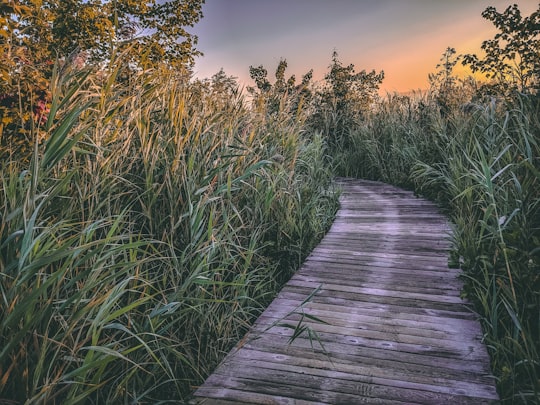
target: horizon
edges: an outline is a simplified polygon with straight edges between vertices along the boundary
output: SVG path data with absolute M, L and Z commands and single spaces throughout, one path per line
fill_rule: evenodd
M 235 77 L 242 88 L 254 84 L 249 76 L 249 67 L 263 65 L 268 71 L 268 76 L 271 81 L 280 60 L 285 59 L 288 64 L 286 76 L 295 75 L 298 82 L 302 75 L 313 69 L 313 81 L 321 81 L 327 73 L 333 51 L 337 51 L 339 60 L 345 65 L 353 64 L 356 71 L 384 71 L 385 77 L 380 87 L 380 94 L 395 93 L 405 94 L 429 88 L 428 75 L 434 72 L 444 51 L 449 47 L 455 48 L 458 55 L 481 52 L 482 41 L 492 38 L 497 31 L 490 21 L 485 20 L 480 14 L 489 6 L 495 6 L 500 13 L 513 3 L 518 5 L 523 16 L 529 16 L 539 6 L 532 1 L 476 0 L 457 0 L 450 2 L 438 2 L 430 0 L 341 0 L 337 2 L 322 0 L 274 0 L 270 2 L 262 0 L 207 0 L 203 7 L 203 19 L 190 30 L 200 38 L 197 47 L 205 56 L 195 58 L 194 76 L 201 79 L 209 78 L 222 68 L 227 75 Z M 458 63 L 454 72 L 459 76 L 467 76 L 467 68 Z

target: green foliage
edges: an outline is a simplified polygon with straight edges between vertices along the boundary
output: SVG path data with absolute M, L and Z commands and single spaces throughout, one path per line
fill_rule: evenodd
M 286 315 L 275 321 L 262 332 L 266 332 L 276 326 L 284 328 L 291 329 L 293 332 L 288 341 L 289 346 L 293 343 L 302 335 L 307 335 L 311 348 L 315 348 L 313 344 L 315 340 L 327 356 L 328 354 L 318 334 L 310 325 L 306 325 L 306 321 L 311 321 L 316 323 L 329 325 L 327 322 L 314 315 L 310 314 L 305 311 L 305 306 L 312 301 L 313 297 L 320 291 L 322 285 L 320 285 L 312 291 L 304 301 Z M 297 315 L 300 319 L 294 323 L 288 323 L 287 318 Z M 329 360 L 331 361 L 330 357 L 328 356 Z
M 463 79 L 458 78 L 454 73 L 454 67 L 464 57 L 461 55 L 456 55 L 456 49 L 448 47 L 443 54 L 438 65 L 436 65 L 437 72 L 428 75 L 430 86 L 430 92 L 435 101 L 438 105 L 443 116 L 448 115 L 462 106 L 469 102 L 477 95 L 478 91 L 475 80 L 470 77 Z
M 198 52 L 195 48 L 197 38 L 187 32 L 186 27 L 193 26 L 202 16 L 201 9 L 203 0 L 178 0 L 141 2 L 130 0 L 113 1 L 91 0 L 69 0 L 65 1 L 51 0 L 38 1 L 30 0 L 10 1 L 4 0 L 0 5 L 0 123 L 0 158 L 7 158 L 7 152 L 15 153 L 22 159 L 28 159 L 34 144 L 43 140 L 36 138 L 35 127 L 43 124 L 51 101 L 49 88 L 54 62 L 58 60 L 63 67 L 75 66 L 79 69 L 87 65 L 105 66 L 115 53 L 122 53 L 124 62 L 132 68 L 154 68 L 163 63 L 180 71 L 189 68 Z M 128 70 L 123 70 L 124 81 L 129 74 Z
M 384 78 L 384 72 L 377 73 L 373 71 L 368 73 L 364 70 L 356 72 L 353 64 L 345 66 L 339 61 L 337 52 L 334 51 L 329 71 L 325 77 L 325 83 L 323 87 L 317 94 L 315 105 L 315 112 L 311 120 L 311 126 L 316 130 L 321 130 L 328 139 L 328 144 L 338 150 L 348 147 L 351 133 L 368 112 L 371 105 L 377 98 L 377 91 Z
M 311 84 L 312 70 L 303 75 L 301 84 L 297 84 L 294 74 L 287 79 L 285 75 L 287 64 L 286 60 L 281 60 L 277 67 L 273 84 L 267 79 L 268 71 L 262 66 L 254 67 L 250 65 L 250 76 L 256 85 L 248 88 L 248 92 L 253 96 L 254 104 L 260 109 L 263 105 L 267 112 L 271 114 L 285 109 L 305 120 L 305 129 L 311 133 L 322 133 L 326 146 L 336 151 L 346 147 L 350 141 L 350 135 L 369 112 L 372 105 L 378 98 L 377 92 L 385 73 L 367 72 L 363 70 L 357 73 L 353 64 L 345 66 L 339 61 L 337 52 L 333 52 L 332 61 L 324 82 L 321 86 L 315 86 Z
M 74 52 L 86 51 L 92 60 L 102 61 L 110 57 L 113 51 L 123 50 L 129 45 L 129 53 L 136 63 L 145 67 L 165 62 L 172 66 L 184 66 L 192 61 L 197 52 L 194 48 L 197 38 L 188 32 L 186 28 L 194 25 L 202 16 L 202 0 L 169 0 L 159 2 L 155 0 L 144 2 L 129 0 L 112 1 L 94 0 L 87 1 L 77 0 L 60 1 L 54 0 L 47 0 L 39 2 L 29 1 L 24 2 L 31 12 L 29 17 L 21 19 L 22 31 L 17 39 L 25 44 L 32 53 L 48 51 L 49 59 L 66 58 Z
M 273 86 L 267 78 L 268 71 L 262 65 L 257 67 L 250 66 L 250 78 L 255 81 L 256 87 L 248 87 L 247 90 L 253 96 L 255 104 L 264 104 L 268 113 L 272 114 L 286 108 L 292 113 L 302 114 L 302 108 L 311 101 L 312 93 L 310 87 L 312 76 L 312 70 L 303 75 L 301 83 L 297 85 L 295 74 L 286 79 L 285 74 L 287 66 L 286 60 L 280 60 L 275 75 L 275 81 Z M 287 106 L 282 105 L 286 102 Z
M 370 114 L 350 133 L 349 148 L 336 149 L 333 153 L 337 174 L 344 176 L 354 176 L 371 179 L 375 179 L 410 188 L 412 184 L 409 174 L 416 160 L 421 156 L 436 160 L 438 155 L 436 142 L 431 135 L 433 131 L 438 132 L 444 131 L 440 113 L 434 114 L 435 104 L 434 100 L 427 96 L 416 96 L 416 97 L 393 95 L 386 98 L 373 105 Z
M 42 124 L 46 115 L 49 84 L 43 72 L 52 70 L 52 66 L 41 51 L 31 52 L 27 45 L 34 39 L 25 27 L 24 21 L 32 17 L 32 9 L 17 2 L 5 1 L 0 4 L 0 158 L 6 158 L 5 152 L 7 149 L 23 156 L 28 156 L 31 152 L 31 146 L 35 139 L 34 126 Z M 21 32 L 25 33 L 21 41 L 17 41 L 17 36 L 21 36 Z
M 493 38 L 483 42 L 481 47 L 486 55 L 481 59 L 475 54 L 464 55 L 463 65 L 469 65 L 474 72 L 479 71 L 495 81 L 496 91 L 506 93 L 513 90 L 517 90 L 521 92 L 532 92 L 540 87 L 540 7 L 528 17 L 522 17 L 519 7 L 514 4 L 506 8 L 504 12 L 498 12 L 495 7 L 488 7 L 481 15 L 490 22 L 500 31 Z
M 538 309 L 540 305 L 538 272 L 540 268 L 540 237 L 538 225 L 540 202 L 538 169 L 540 158 L 540 151 L 537 134 L 540 127 L 537 119 L 539 106 L 534 104 L 531 98 L 522 98 L 501 115 L 492 105 L 476 111 L 466 124 L 470 128 L 458 137 L 449 139 L 442 162 L 430 165 L 420 162 L 414 174 L 423 189 L 439 187 L 450 206 L 452 219 L 455 224 L 454 247 L 467 281 L 464 294 L 475 302 L 484 322 L 487 343 L 492 353 L 492 367 L 499 380 L 499 391 L 504 402 L 536 403 L 540 398 L 539 371 L 540 343 Z
M 338 203 L 330 188 L 331 174 L 324 164 L 320 137 L 309 142 L 301 137 L 301 124 L 284 109 L 272 115 L 248 109 L 243 99 L 220 84 L 233 83 L 220 74 L 213 82 L 188 84 L 169 68 L 138 72 L 129 82 L 119 82 L 123 60 L 112 60 L 110 72 L 90 72 L 73 68 L 54 71 L 48 122 L 34 130 L 47 141 L 37 146 L 29 163 L 5 159 L 0 167 L 0 396 L 0 402 L 50 404 L 154 403 L 184 400 L 239 338 L 325 231 Z

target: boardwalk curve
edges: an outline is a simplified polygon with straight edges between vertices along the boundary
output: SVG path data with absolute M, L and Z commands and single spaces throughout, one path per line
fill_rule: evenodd
M 461 283 L 458 279 L 459 270 L 448 268 L 447 261 L 449 227 L 445 219 L 432 203 L 416 197 L 412 193 L 383 183 L 361 180 L 339 179 L 342 188 L 341 207 L 329 232 L 258 320 L 247 335 L 228 355 L 217 369 L 195 393 L 195 404 L 427 404 L 473 404 L 496 403 L 498 398 L 489 369 L 489 361 L 478 319 L 460 296 Z M 293 329 L 300 322 L 315 332 L 309 340 L 308 329 L 289 344 Z M 311 319 L 302 314 L 314 316 L 324 322 Z M 301 305 L 312 294 L 311 300 Z

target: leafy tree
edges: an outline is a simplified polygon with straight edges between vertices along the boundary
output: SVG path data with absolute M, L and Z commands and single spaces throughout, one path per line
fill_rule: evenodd
M 453 74 L 453 70 L 455 66 L 462 56 L 460 55 L 456 55 L 456 51 L 455 48 L 447 47 L 440 60 L 440 63 L 436 65 L 437 73 L 429 74 L 429 80 L 431 85 L 441 88 L 450 87 L 455 84 L 456 78 Z
M 261 65 L 257 67 L 250 66 L 249 68 L 250 78 L 255 81 L 256 87 L 249 86 L 247 89 L 250 94 L 254 95 L 258 94 L 261 95 L 269 92 L 272 87 L 270 83 L 267 78 L 268 71 Z
M 493 79 L 500 91 L 507 92 L 511 90 L 526 92 L 539 89 L 540 85 L 540 7 L 528 17 L 522 17 L 519 7 L 515 4 L 506 8 L 504 12 L 498 12 L 495 7 L 487 7 L 481 15 L 492 23 L 499 31 L 493 39 L 483 41 L 481 48 L 485 53 L 484 57 L 480 58 L 475 54 L 468 54 L 463 57 L 463 65 L 469 65 L 473 72 L 481 72 L 488 78 Z
M 442 115 L 445 116 L 458 109 L 465 104 L 471 101 L 476 90 L 475 81 L 473 77 L 468 77 L 464 79 L 458 78 L 454 73 L 454 69 L 458 62 L 462 59 L 463 55 L 457 55 L 455 49 L 451 47 L 447 47 L 440 60 L 440 63 L 436 65 L 437 72 L 429 74 L 430 91 L 436 102 Z
M 198 38 L 189 33 L 186 28 L 194 25 L 202 16 L 202 5 L 205 0 L 149 0 L 145 1 L 131 0 L 0 0 L 0 155 L 3 148 L 13 150 L 11 146 L 20 144 L 24 146 L 30 142 L 28 128 L 37 117 L 39 123 L 47 109 L 49 80 L 52 72 L 53 61 L 60 60 L 65 64 L 81 65 L 98 63 L 108 60 L 114 52 L 122 52 L 128 56 L 123 58 L 133 67 L 147 68 L 163 65 L 179 70 L 189 70 L 198 51 L 194 48 Z
M 193 80 L 190 85 L 190 93 L 194 100 L 204 100 L 196 102 L 202 105 L 214 106 L 215 110 L 228 114 L 235 109 L 239 107 L 238 101 L 240 98 L 239 86 L 236 77 L 227 75 L 222 67 L 219 71 L 210 78 L 200 79 Z
M 49 84 L 44 72 L 50 71 L 52 67 L 49 58 L 38 44 L 35 33 L 42 29 L 37 27 L 33 31 L 29 30 L 25 22 L 33 18 L 34 11 L 44 14 L 45 10 L 34 10 L 29 6 L 10 0 L 0 0 L 0 158 L 4 157 L 4 149 L 12 152 L 27 153 L 32 139 L 30 128 L 31 124 L 43 122 L 45 118 Z M 28 46 L 35 46 L 35 52 L 31 51 Z
M 326 133 L 329 143 L 334 146 L 343 147 L 347 146 L 349 134 L 362 119 L 377 96 L 378 89 L 384 78 L 384 72 L 366 71 L 355 72 L 354 64 L 344 66 L 338 58 L 338 53 L 334 51 L 332 57 L 332 62 L 325 77 L 325 83 L 323 87 L 317 94 L 316 111 L 312 120 L 312 125 Z
M 301 82 L 297 85 L 295 75 L 291 75 L 287 80 L 285 76 L 287 65 L 286 60 L 282 59 L 279 63 L 275 73 L 275 81 L 272 85 L 267 78 L 268 72 L 262 65 L 256 67 L 250 66 L 249 70 L 251 79 L 255 81 L 255 87 L 248 87 L 247 90 L 253 96 L 256 103 L 265 103 L 268 113 L 274 113 L 280 111 L 283 107 L 283 103 L 287 104 L 289 111 L 295 112 L 311 99 L 310 83 L 312 78 L 313 71 L 311 70 L 302 76 Z
M 226 95 L 230 96 L 237 92 L 238 87 L 237 78 L 233 76 L 228 76 L 222 68 L 218 72 L 211 77 L 211 83 L 213 91 L 217 93 Z
M 372 102 L 376 97 L 378 89 L 384 78 L 384 72 L 376 73 L 373 69 L 370 73 L 363 70 L 359 72 L 355 72 L 355 68 L 353 64 L 345 66 L 339 61 L 337 52 L 333 51 L 332 62 L 330 66 L 330 70 L 325 77 L 329 90 L 327 93 L 336 105 L 338 109 L 345 109 L 349 107 L 360 107 L 360 111 L 365 110 Z
M 25 64 L 42 71 L 45 77 L 50 73 L 52 61 L 58 58 L 66 60 L 75 52 L 81 52 L 88 57 L 90 61 L 102 61 L 110 57 L 112 50 L 126 51 L 131 54 L 134 62 L 143 67 L 153 66 L 164 63 L 173 67 L 191 66 L 194 56 L 200 53 L 194 48 L 198 38 L 185 29 L 194 25 L 202 16 L 202 5 L 205 0 L 150 0 L 142 2 L 135 0 L 0 0 L 0 42 L 2 78 L 5 82 L 10 80 L 10 76 Z M 49 69 L 44 69 L 43 64 L 49 65 Z M 11 65 L 7 61 L 14 61 Z
M 33 40 L 24 44 L 35 53 L 38 49 L 30 43 L 37 44 L 38 48 L 46 49 L 52 57 L 66 57 L 77 50 L 88 51 L 94 59 L 101 60 L 108 57 L 113 49 L 130 46 L 135 60 L 140 64 L 149 65 L 165 62 L 173 66 L 181 66 L 191 63 L 197 52 L 194 47 L 198 39 L 185 29 L 194 25 L 202 16 L 202 5 L 205 0 L 169 0 L 165 1 L 151 0 L 142 2 L 137 0 L 21 0 L 20 4 L 25 6 L 31 10 L 31 15 L 21 19 L 22 30 L 19 40 Z

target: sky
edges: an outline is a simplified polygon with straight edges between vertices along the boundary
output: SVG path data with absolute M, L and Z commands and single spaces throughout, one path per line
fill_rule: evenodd
M 345 65 L 354 64 L 356 71 L 384 70 L 385 78 L 381 86 L 381 93 L 405 92 L 428 88 L 428 73 L 433 73 L 447 47 L 454 47 L 458 54 L 477 53 L 481 55 L 480 46 L 483 40 L 492 38 L 497 31 L 490 22 L 482 18 L 481 13 L 489 6 L 495 6 L 501 13 L 511 4 L 518 4 L 523 16 L 529 16 L 540 5 L 537 0 L 207 0 L 203 7 L 203 19 L 189 31 L 200 37 L 197 47 L 205 56 L 196 58 L 195 77 L 208 78 L 223 68 L 227 75 L 236 77 L 241 86 L 254 85 L 249 76 L 249 67 L 262 65 L 268 70 L 270 82 L 280 60 L 285 59 L 288 64 L 286 76 L 295 74 L 298 82 L 302 75 L 313 68 L 315 80 L 321 80 L 328 71 L 333 51 L 337 51 L 339 60 Z

